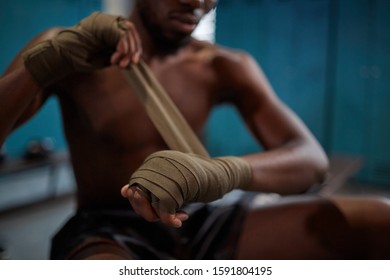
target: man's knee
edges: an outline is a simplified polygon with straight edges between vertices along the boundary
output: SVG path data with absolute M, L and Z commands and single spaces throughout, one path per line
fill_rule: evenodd
M 100 239 L 92 240 L 88 241 L 80 245 L 71 252 L 66 258 L 72 260 L 128 260 L 132 258 L 128 252 L 123 248 L 119 245 L 110 240 Z
M 371 225 L 385 226 L 390 227 L 390 202 L 387 198 L 381 197 L 335 197 L 331 199 L 340 210 L 346 218 L 349 224 L 353 227 L 365 227 Z

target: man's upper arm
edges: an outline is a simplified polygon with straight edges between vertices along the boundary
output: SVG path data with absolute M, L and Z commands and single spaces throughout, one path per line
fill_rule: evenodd
M 12 126 L 11 130 L 15 129 L 32 117 L 39 109 L 48 97 L 48 92 L 38 88 L 31 76 L 27 77 L 29 74 L 24 67 L 22 55 L 25 50 L 42 41 L 49 39 L 56 35 L 61 29 L 57 28 L 52 28 L 40 34 L 33 39 L 16 55 L 1 77 L 9 81 L 9 77 L 17 75 L 23 75 L 11 83 L 19 83 L 18 87 L 12 86 L 13 90 L 10 92 L 4 92 L 3 98 L 14 100 L 21 100 L 22 102 L 14 103 L 15 111 L 18 111 L 16 107 L 19 103 L 23 104 L 23 99 L 30 100 L 30 96 L 34 95 L 28 105 L 21 105 L 23 109 L 19 114 L 16 120 L 15 119 L 11 122 Z M 13 98 L 8 97 L 4 94 L 13 94 Z M 7 91 L 6 88 L 2 88 L 3 91 Z M 27 93 L 35 89 L 35 92 Z M 27 84 L 21 85 L 22 81 Z M 16 89 L 20 91 L 18 93 Z
M 24 64 L 22 56 L 22 53 L 29 48 L 40 42 L 53 38 L 57 33 L 63 29 L 61 28 L 52 28 L 43 32 L 37 36 L 33 38 L 30 42 L 28 42 L 26 46 L 24 46 L 11 62 L 3 74 L 4 75 L 5 75 L 13 71 L 18 68 Z
M 311 134 L 306 127 L 293 111 L 286 106 L 277 96 L 265 75 L 255 59 L 248 54 L 243 52 L 236 52 L 226 57 L 223 67 L 220 71 L 225 75 L 223 80 L 227 82 L 226 88 L 231 91 L 230 98 L 232 102 L 236 105 L 249 128 L 256 137 L 266 149 L 275 148 L 295 140 L 312 139 Z

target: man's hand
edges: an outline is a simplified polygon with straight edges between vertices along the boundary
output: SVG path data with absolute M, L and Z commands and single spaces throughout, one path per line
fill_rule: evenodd
M 166 211 L 162 210 L 156 211 L 152 206 L 149 199 L 147 194 L 142 190 L 134 186 L 130 188 L 128 184 L 121 188 L 121 193 L 123 197 L 128 199 L 133 208 L 135 212 L 141 216 L 146 220 L 150 222 L 161 221 L 161 223 L 174 227 L 178 228 L 182 226 L 182 222 L 188 219 L 188 214 L 182 211 L 178 211 L 174 214 L 171 214 Z
M 122 189 L 122 195 L 128 198 L 137 213 L 150 221 L 160 218 L 165 223 L 178 225 L 182 221 L 182 214 L 178 211 L 185 203 L 194 202 L 210 202 L 221 198 L 227 193 L 236 188 L 245 189 L 251 183 L 252 177 L 252 172 L 248 162 L 243 159 L 236 157 L 232 157 L 210 158 L 193 154 L 189 154 L 176 151 L 162 151 L 151 154 L 144 162 L 132 175 L 128 186 Z M 146 194 L 142 199 L 142 193 Z
M 121 67 L 126 67 L 131 63 L 137 63 L 141 55 L 142 51 L 141 42 L 138 34 L 133 24 L 122 17 L 114 16 L 101 13 L 93 13 L 92 15 L 82 20 L 78 25 L 60 32 L 53 39 L 41 42 L 28 50 L 23 54 L 25 65 L 31 74 L 41 87 L 46 87 L 51 85 L 73 72 L 84 72 L 91 71 L 114 64 L 118 65 Z
M 142 54 L 142 45 L 141 40 L 137 31 L 133 23 L 126 20 L 123 23 L 126 29 L 120 38 L 115 51 L 111 57 L 111 64 L 117 65 L 125 69 L 130 63 L 134 63 L 134 64 L 138 63 Z

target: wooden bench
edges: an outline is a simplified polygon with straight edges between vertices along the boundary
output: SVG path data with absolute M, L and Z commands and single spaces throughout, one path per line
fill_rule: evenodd
M 46 157 L 38 159 L 11 158 L 7 158 L 0 163 L 0 179 L 4 179 L 9 176 L 17 176 L 28 172 L 34 170 L 47 168 L 48 172 L 48 176 L 46 192 L 42 200 L 37 201 L 32 200 L 27 203 L 26 202 L 20 203 L 15 203 L 15 207 L 11 207 L 7 206 L 9 208 L 0 207 L 0 212 L 2 212 L 25 206 L 28 206 L 25 204 L 31 204 L 54 198 L 57 194 L 60 167 L 65 164 L 69 163 L 69 156 L 67 152 L 53 152 Z

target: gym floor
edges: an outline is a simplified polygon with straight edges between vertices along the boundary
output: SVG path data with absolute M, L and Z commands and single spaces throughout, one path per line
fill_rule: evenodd
M 0 245 L 4 250 L 0 255 L 0 259 L 27 260 L 43 260 L 49 258 L 50 238 L 74 211 L 75 207 L 74 198 L 74 182 L 69 166 L 63 166 L 58 177 L 56 196 L 49 199 L 41 199 L 41 201 L 30 205 L 0 212 Z M 18 194 L 19 201 L 26 197 L 36 197 L 38 202 L 37 194 L 39 186 L 45 185 L 47 178 L 44 170 L 39 172 L 33 172 L 29 175 L 18 176 L 18 178 L 0 178 L 0 206 L 4 206 L 8 196 L 8 201 L 15 200 L 15 193 Z M 349 182 L 342 187 L 337 189 L 335 193 L 345 194 L 366 195 L 368 194 L 384 196 L 390 198 L 390 189 L 385 188 Z

